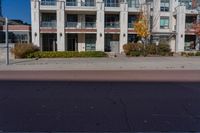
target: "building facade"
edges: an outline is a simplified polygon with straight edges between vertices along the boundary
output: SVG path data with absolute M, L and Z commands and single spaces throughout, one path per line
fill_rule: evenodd
M 197 0 L 31 0 L 32 31 L 32 43 L 40 47 L 42 51 L 97 51 L 114 52 L 119 53 L 123 52 L 123 45 L 129 42 L 135 42 L 139 40 L 134 29 L 134 22 L 136 21 L 141 10 L 145 12 L 149 20 L 151 35 L 150 39 L 152 43 L 158 43 L 164 41 L 169 43 L 173 51 L 180 52 L 190 50 L 199 50 L 198 39 L 191 25 L 199 19 L 198 14 L 197 5 L 199 1 Z
M 8 39 L 9 43 L 31 43 L 31 25 L 25 24 L 23 21 L 19 20 L 9 20 L 8 33 Z M 0 45 L 3 45 L 5 42 L 5 33 L 6 29 L 5 24 L 5 18 L 1 17 L 0 18 Z

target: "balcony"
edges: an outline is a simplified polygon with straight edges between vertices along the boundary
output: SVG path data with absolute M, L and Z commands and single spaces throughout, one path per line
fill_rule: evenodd
M 57 3 L 55 0 L 49 1 L 47 1 L 43 0 L 42 2 L 41 0 L 41 5 L 44 6 L 56 6 L 56 2 Z
M 91 29 L 95 29 L 96 27 L 96 22 L 67 22 L 66 25 L 67 28 L 81 29 L 89 29 L 87 28 Z
M 194 25 L 193 23 L 186 23 L 185 26 L 186 29 L 192 29 Z
M 56 28 L 57 26 L 57 22 L 55 21 L 45 21 L 41 22 L 41 27 L 46 28 Z
M 128 28 L 134 28 L 134 24 L 132 23 L 128 23 Z
M 105 28 L 120 28 L 120 26 L 119 22 L 105 22 Z
M 105 7 L 120 7 L 120 3 L 105 3 Z
M 66 2 L 66 6 L 78 6 L 78 2 Z
M 88 1 L 84 2 L 77 2 L 73 1 L 75 2 L 66 2 L 66 6 L 70 6 L 75 7 L 75 6 L 88 7 L 95 7 L 96 6 L 95 2 L 89 2 L 91 1 L 87 2 Z

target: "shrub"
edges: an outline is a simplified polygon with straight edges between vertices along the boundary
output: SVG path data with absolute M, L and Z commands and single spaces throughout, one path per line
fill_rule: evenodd
M 181 52 L 181 56 L 187 56 L 187 53 L 185 52 Z
M 11 54 L 12 52 L 15 56 L 15 58 L 25 58 L 27 55 L 40 50 L 39 49 L 37 46 L 36 46 L 32 44 L 15 44 L 14 48 L 11 48 Z
M 132 44 L 130 43 L 123 45 L 124 53 L 127 55 L 129 55 L 132 50 Z
M 196 52 L 195 56 L 200 56 L 200 52 Z
M 81 52 L 70 51 L 58 52 L 45 52 L 37 51 L 39 52 L 29 53 L 31 54 L 27 55 L 27 58 L 70 58 L 85 57 L 107 57 L 107 54 L 103 52 L 99 51 L 95 51 Z
M 149 44 L 151 45 L 146 45 L 146 53 L 149 55 L 156 55 L 157 53 L 157 46 L 154 44 Z
M 140 51 L 140 52 L 144 51 L 144 45 L 143 44 L 135 43 L 127 43 L 129 44 L 125 44 L 123 47 L 124 51 L 126 55 L 130 55 L 130 52 L 135 51 Z
M 143 54 L 139 51 L 131 51 L 130 54 L 130 56 L 138 57 L 142 55 Z
M 195 56 L 195 53 L 190 52 L 186 54 L 189 56 Z
M 157 49 L 158 55 L 165 56 L 170 54 L 171 52 L 170 46 L 167 44 L 159 44 L 157 47 Z

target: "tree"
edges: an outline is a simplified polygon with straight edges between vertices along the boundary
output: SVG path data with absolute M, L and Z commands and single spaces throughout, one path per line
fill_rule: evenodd
M 147 41 L 148 36 L 149 38 L 150 33 L 149 29 L 149 25 L 147 17 L 145 16 L 143 12 L 141 12 L 138 18 L 138 19 L 134 24 L 134 29 L 138 36 L 142 39 L 144 39 L 146 45 Z

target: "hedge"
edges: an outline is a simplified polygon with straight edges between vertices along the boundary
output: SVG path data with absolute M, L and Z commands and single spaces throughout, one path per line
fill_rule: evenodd
M 31 53 L 27 55 L 27 58 L 73 58 L 86 57 L 84 58 L 89 57 L 107 57 L 107 54 L 103 52 L 99 51 L 95 51 L 81 52 L 70 51 L 58 52 L 43 52 L 39 51 L 37 52 Z
M 123 46 L 124 51 L 127 56 L 142 56 L 140 55 L 147 56 L 155 55 L 164 56 L 173 56 L 173 53 L 172 53 L 169 45 L 165 44 L 159 44 L 157 47 L 155 44 L 151 44 L 147 45 L 136 43 L 128 43 Z

